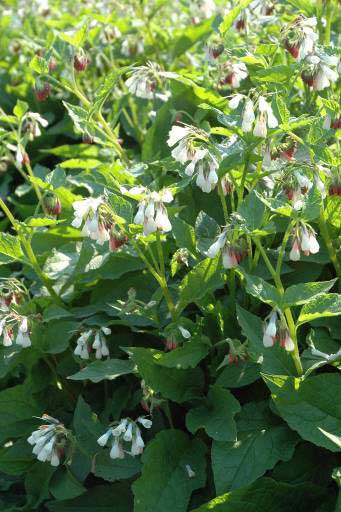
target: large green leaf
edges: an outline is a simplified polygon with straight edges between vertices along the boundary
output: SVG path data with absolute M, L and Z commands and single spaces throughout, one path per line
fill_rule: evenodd
M 123 375 L 128 374 L 133 372 L 135 366 L 133 362 L 129 360 L 113 359 L 109 359 L 102 361 L 96 361 L 88 365 L 78 372 L 68 377 L 69 379 L 74 380 L 89 380 L 95 383 L 97 383 L 103 380 L 113 380 Z
M 222 267 L 220 259 L 218 257 L 214 259 L 207 258 L 194 267 L 183 279 L 179 287 L 179 301 L 178 307 L 181 312 L 189 303 L 198 302 L 208 293 L 222 287 L 224 283 Z
M 323 282 L 318 282 L 302 283 L 288 287 L 285 291 L 283 298 L 284 307 L 288 307 L 305 304 L 305 303 L 309 302 L 317 296 L 322 294 L 328 291 L 332 288 L 336 281 L 336 279 L 332 279 L 334 280 Z
M 262 227 L 262 222 L 265 210 L 265 206 L 263 202 L 258 198 L 254 191 L 253 191 L 244 198 L 242 204 L 238 207 L 238 211 L 243 218 L 245 222 L 247 228 L 250 232 L 258 230 Z
M 298 319 L 297 326 L 316 319 L 323 317 L 329 317 L 336 316 L 341 314 L 341 294 L 332 293 L 330 294 L 321 294 L 316 297 L 304 306 L 301 311 Z
M 263 302 L 269 304 L 273 306 L 280 306 L 282 299 L 279 293 L 276 288 L 272 285 L 268 283 L 260 277 L 251 275 L 246 273 L 247 272 L 242 272 L 246 280 L 246 291 Z
M 103 450 L 95 458 L 93 466 L 93 471 L 96 476 L 104 479 L 110 482 L 123 479 L 130 478 L 140 472 L 141 468 L 140 457 L 133 457 L 127 454 L 125 455 L 124 459 L 111 459 L 109 456 L 109 450 Z
M 4 441 L 8 438 L 13 438 L 21 436 L 29 432 L 30 426 L 35 423 L 31 417 L 41 415 L 43 411 L 33 397 L 27 385 L 21 384 L 4 390 L 0 392 L 0 442 Z
M 218 441 L 235 441 L 237 433 L 234 417 L 236 413 L 240 411 L 240 404 L 229 391 L 216 385 L 210 387 L 207 397 L 205 405 L 200 406 L 193 408 L 187 413 L 186 420 L 186 426 L 190 432 L 195 433 L 199 428 L 204 428 L 209 436 Z
M 168 511 L 179 512 L 186 512 L 191 494 L 195 490 L 204 486 L 206 479 L 205 469 L 206 463 L 205 458 L 206 446 L 200 441 L 195 439 L 191 441 L 184 432 L 176 430 L 164 430 L 157 435 L 154 440 L 149 443 L 142 457 L 143 466 L 142 475 L 133 485 L 135 512 L 164 512 Z M 189 476 L 186 465 L 193 471 L 195 475 Z
M 279 460 L 289 460 L 292 456 L 299 437 L 284 424 L 279 423 L 269 412 L 266 402 L 250 402 L 243 407 L 241 412 L 236 417 L 238 436 L 235 442 L 214 442 L 212 448 L 212 465 L 216 490 L 218 494 L 228 491 L 241 488 L 252 483 L 268 470 L 273 468 Z
M 209 353 L 209 344 L 202 342 L 202 338 L 198 337 L 198 338 L 193 337 L 193 339 L 187 340 L 182 346 L 164 354 L 160 353 L 157 354 L 154 359 L 159 365 L 170 368 L 184 369 L 191 368 L 195 368 L 200 361 Z
M 193 398 L 197 398 L 201 396 L 201 391 L 203 383 L 203 376 L 201 370 L 197 368 L 187 370 L 163 367 L 156 362 L 161 357 L 163 353 L 153 349 L 130 347 L 125 349 L 137 366 L 138 371 L 147 384 L 155 391 L 159 392 L 163 397 L 168 398 L 177 402 L 182 402 Z
M 317 507 L 325 497 L 325 492 L 318 486 L 308 483 L 293 485 L 281 482 L 277 482 L 269 478 L 261 478 L 250 486 L 219 496 L 211 501 L 194 510 L 193 512 L 274 512 L 287 512 L 309 510 L 317 510 Z
M 267 373 L 281 374 L 296 375 L 296 370 L 291 355 L 277 344 L 274 346 L 269 348 L 265 348 L 262 341 L 263 335 L 263 324 L 262 319 L 237 305 L 237 320 L 242 329 L 242 332 L 249 341 L 249 350 L 253 358 L 262 364 L 262 370 Z M 270 368 L 274 369 L 276 370 L 270 370 Z
M 62 501 L 52 501 L 47 504 L 47 508 L 52 512 L 114 512 L 131 512 L 133 506 L 131 494 L 129 490 L 129 487 L 121 483 L 116 483 L 109 486 L 107 485 L 102 485 L 93 487 L 81 496 L 74 499 Z
M 23 258 L 23 254 L 20 243 L 19 238 L 11 235 L 7 233 L 0 233 L 0 253 L 5 255 L 14 260 Z
M 285 420 L 291 428 L 295 430 L 305 439 L 315 444 L 336 452 L 341 450 L 340 434 L 341 430 L 341 380 L 338 374 L 325 373 L 314 376 L 310 376 L 304 380 L 297 378 L 285 376 L 264 375 L 264 379 L 272 393 L 272 399 L 278 412 Z

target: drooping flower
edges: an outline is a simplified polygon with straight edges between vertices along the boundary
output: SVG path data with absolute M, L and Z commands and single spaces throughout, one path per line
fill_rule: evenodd
M 314 31 L 317 21 L 315 17 L 311 18 L 306 18 L 303 16 L 299 16 L 283 30 L 283 35 L 284 43 L 286 48 L 292 56 L 300 62 L 306 58 L 309 55 L 313 53 L 319 35 Z
M 278 125 L 278 121 L 273 112 L 271 105 L 266 101 L 264 97 L 259 96 L 258 103 L 258 109 L 259 113 L 258 114 L 253 132 L 253 135 L 260 137 L 265 138 L 267 134 L 267 126 L 270 128 L 276 128 Z
M 288 351 L 293 351 L 295 347 L 294 343 L 292 339 L 283 314 L 278 311 L 273 310 L 269 316 L 264 328 L 263 335 L 263 344 L 266 348 L 274 346 L 275 342 L 278 341 L 281 347 Z
M 18 331 L 17 336 L 15 342 L 17 345 L 21 345 L 24 348 L 30 347 L 32 343 L 29 334 L 29 330 L 28 321 L 27 317 L 22 317 L 20 323 L 18 327 Z
M 80 228 L 83 223 L 82 232 L 83 236 L 89 237 L 101 245 L 103 245 L 105 241 L 109 241 L 110 237 L 110 230 L 99 214 L 99 206 L 103 203 L 103 199 L 100 195 L 98 198 L 88 198 L 74 202 L 72 206 L 74 210 L 74 219 L 71 224 L 76 228 Z
M 300 261 L 300 252 L 303 251 L 304 255 L 307 256 L 318 253 L 320 248 L 319 244 L 316 238 L 314 230 L 310 227 L 302 224 L 301 226 L 297 226 L 294 231 L 293 241 L 291 250 L 289 256 L 290 260 L 295 261 Z
M 32 432 L 32 433 L 27 440 L 33 447 L 32 453 L 37 456 L 37 459 L 42 462 L 48 461 L 53 466 L 59 466 L 61 458 L 63 455 L 63 447 L 65 444 L 67 437 L 67 432 L 63 424 L 58 420 L 47 415 L 43 415 L 41 418 L 49 423 L 40 426 L 38 430 Z
M 168 217 L 168 215 L 165 203 L 170 203 L 173 199 L 173 195 L 169 189 L 164 189 L 159 192 L 153 192 L 145 191 L 143 198 L 139 203 L 137 212 L 134 218 L 134 223 L 143 225 L 144 230 L 143 231 L 145 236 L 157 231 L 164 233 L 171 231 L 172 227 Z
M 87 330 L 82 333 L 77 340 L 77 344 L 75 349 L 74 354 L 85 360 L 89 359 L 91 350 L 95 350 L 95 355 L 96 359 L 100 359 L 103 357 L 109 356 L 109 351 L 105 335 L 109 335 L 111 333 L 111 329 L 106 327 L 102 327 L 96 330 L 92 329 Z
M 224 268 L 229 269 L 236 267 L 245 256 L 247 252 L 245 245 L 241 239 L 237 241 L 229 240 L 227 233 L 227 230 L 224 230 L 217 238 L 215 242 L 211 245 L 206 253 L 207 257 L 212 258 L 216 257 L 221 251 L 222 261 Z
M 129 418 L 122 419 L 117 423 L 115 427 L 111 427 L 96 441 L 102 447 L 106 446 L 111 437 L 112 439 L 111 443 L 110 457 L 113 459 L 123 459 L 125 456 L 124 444 L 131 443 L 130 451 L 128 453 L 133 456 L 140 455 L 143 451 L 145 444 L 142 438 L 140 429 L 137 423 L 139 423 L 145 428 L 149 429 L 152 425 L 152 421 L 146 418 L 141 416 L 134 421 Z
M 334 69 L 338 64 L 338 59 L 336 56 L 332 56 L 319 52 L 315 55 L 311 55 L 306 58 L 306 64 L 301 74 L 302 80 L 315 90 L 320 91 L 326 88 L 330 87 L 331 83 L 336 82 L 339 76 L 338 72 Z
M 230 63 L 225 64 L 222 70 L 222 76 L 220 80 L 220 84 L 225 85 L 229 85 L 233 88 L 239 88 L 241 81 L 245 79 L 248 75 L 246 66 L 243 62 L 235 63 Z

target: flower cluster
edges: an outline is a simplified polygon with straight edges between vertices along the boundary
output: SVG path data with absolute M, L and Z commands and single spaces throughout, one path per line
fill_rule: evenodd
M 144 443 L 138 423 L 139 423 L 144 427 L 148 429 L 152 427 L 152 421 L 144 417 L 138 417 L 136 421 L 134 421 L 129 418 L 121 419 L 116 426 L 109 428 L 97 441 L 98 444 L 103 447 L 107 445 L 110 438 L 111 440 L 111 444 L 110 457 L 113 459 L 123 459 L 125 456 L 125 452 L 129 453 L 132 456 L 140 455 L 143 451 L 145 443 Z M 124 450 L 124 443 L 131 443 L 130 451 Z
M 143 225 L 143 232 L 145 236 L 157 231 L 163 233 L 171 231 L 172 227 L 168 217 L 167 210 L 164 203 L 169 203 L 173 201 L 173 197 L 172 192 L 168 189 L 164 189 L 159 192 L 151 192 L 144 189 L 143 192 L 143 198 L 139 203 L 137 212 L 134 218 L 134 223 Z M 131 189 L 129 193 L 133 194 L 135 190 Z M 140 189 L 135 191 L 138 192 L 143 191 Z
M 300 254 L 302 250 L 306 257 L 307 256 L 318 253 L 320 248 L 313 229 L 306 225 L 302 225 L 295 228 L 293 235 L 293 241 L 291 250 L 289 256 L 290 260 L 295 261 L 300 260 Z
M 300 62 L 308 56 L 313 53 L 315 45 L 318 39 L 318 35 L 314 30 L 317 23 L 316 17 L 306 18 L 303 16 L 299 16 L 283 30 L 283 35 L 284 43 L 286 48 L 292 56 Z
M 223 266 L 227 269 L 231 269 L 237 266 L 240 262 L 247 254 L 247 250 L 244 243 L 242 239 L 235 241 L 229 240 L 228 235 L 227 229 L 225 229 L 217 238 L 215 242 L 210 246 L 206 254 L 210 258 L 215 258 L 221 251 L 222 257 Z
M 208 193 L 214 189 L 218 182 L 217 170 L 219 166 L 218 159 L 209 149 L 208 144 L 208 137 L 206 133 L 191 126 L 187 126 L 172 125 L 167 142 L 168 146 L 173 148 L 171 153 L 174 159 L 183 164 L 189 162 L 185 168 L 185 175 L 192 176 L 196 171 L 196 184 L 203 192 Z
M 81 334 L 77 340 L 77 344 L 75 349 L 74 354 L 85 360 L 89 359 L 91 351 L 95 349 L 95 356 L 97 360 L 110 355 L 105 336 L 111 334 L 111 329 L 107 327 L 102 327 L 98 330 L 90 329 L 85 331 Z
M 168 72 L 162 71 L 158 64 L 150 62 L 145 66 L 134 67 L 130 77 L 126 80 L 125 84 L 131 94 L 143 99 L 153 99 L 157 85 L 165 78 L 171 78 L 176 76 L 176 74 Z M 159 93 L 156 96 L 162 99 L 168 98 Z
M 225 63 L 221 70 L 221 74 L 220 83 L 222 85 L 228 85 L 232 88 L 239 88 L 241 81 L 245 79 L 248 75 L 246 66 L 243 62 L 231 63 Z
M 321 53 L 316 53 L 316 54 L 308 56 L 305 61 L 305 66 L 301 74 L 302 80 L 314 90 L 316 91 L 320 91 L 326 88 L 330 87 L 331 83 L 336 82 L 339 76 L 338 72 L 332 68 L 337 66 L 339 61 L 337 57 Z
M 14 312 L 10 312 L 4 314 L 0 319 L 0 338 L 2 335 L 2 340 L 3 346 L 8 347 L 12 345 L 15 337 L 15 343 L 20 346 L 24 348 L 30 347 L 32 343 L 30 336 L 30 332 L 28 318 L 25 316 L 20 316 Z M 15 333 L 15 328 L 16 330 L 16 336 Z
M 48 422 L 39 427 L 38 430 L 33 431 L 27 440 L 33 447 L 32 453 L 37 456 L 37 459 L 42 462 L 48 461 L 53 466 L 59 466 L 62 457 L 64 453 L 64 449 L 67 439 L 67 432 L 63 424 L 59 422 L 59 420 L 47 415 L 43 415 L 41 419 Z
M 276 128 L 278 125 L 278 121 L 274 113 L 270 103 L 269 104 L 263 96 L 259 96 L 255 104 L 250 98 L 241 94 L 237 94 L 229 101 L 229 107 L 233 110 L 237 108 L 242 100 L 245 101 L 242 118 L 242 131 L 246 133 L 252 131 L 253 126 L 253 135 L 259 137 L 266 138 L 267 134 L 267 128 Z M 257 115 L 254 114 L 256 110 Z
M 127 236 L 117 229 L 114 221 L 113 212 L 112 212 L 102 196 L 95 198 L 90 197 L 73 203 L 74 214 L 74 218 L 71 225 L 76 228 L 82 227 L 81 231 L 84 236 L 96 241 L 99 245 L 103 245 L 107 240 L 109 243 L 109 249 L 112 251 L 116 251 L 129 240 Z
M 264 328 L 263 339 L 263 343 L 265 347 L 270 347 L 274 346 L 275 342 L 278 341 L 281 347 L 290 352 L 294 350 L 295 346 L 291 336 L 285 320 L 283 316 L 279 311 L 273 310 L 269 316 Z

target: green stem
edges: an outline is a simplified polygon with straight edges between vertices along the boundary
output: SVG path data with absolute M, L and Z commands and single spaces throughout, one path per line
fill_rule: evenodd
M 323 205 L 322 207 L 321 205 L 319 222 L 320 226 L 320 231 L 327 249 L 330 258 L 332 262 L 336 272 L 336 274 L 339 279 L 339 287 L 341 287 L 341 267 L 334 247 L 330 237 L 325 217 Z
M 218 183 L 218 192 L 222 206 L 224 218 L 225 225 L 229 224 L 228 223 L 228 213 L 225 196 L 224 195 L 221 183 L 221 180 L 219 180 Z M 232 194 L 232 191 L 231 192 Z
M 331 37 L 331 32 L 332 16 L 333 12 L 332 5 L 332 0 L 327 0 L 326 3 L 326 18 L 325 37 L 324 43 L 327 47 L 328 46 L 330 45 Z
M 31 181 L 31 183 L 33 187 L 37 197 L 40 205 L 44 213 L 46 214 L 48 213 L 46 209 L 43 201 L 43 197 L 37 184 L 33 182 L 35 181 Z M 29 176 L 34 179 L 35 177 L 31 166 L 29 162 L 28 161 L 25 165 Z
M 134 247 L 139 256 L 144 262 L 146 264 L 147 268 L 152 275 L 158 283 L 160 285 L 170 313 L 173 321 L 175 321 L 177 316 L 176 309 L 172 298 L 167 285 L 166 279 L 158 273 L 150 263 L 138 246 L 138 245 L 135 241 L 131 241 Z
M 296 332 L 296 328 L 293 316 L 290 308 L 285 308 L 284 311 L 289 331 L 294 344 L 294 351 L 290 352 L 292 356 L 298 376 L 300 376 L 303 374 L 303 370 L 301 362 L 298 348 L 298 344 Z M 269 271 L 273 278 L 277 289 L 281 297 L 283 297 L 285 291 L 283 285 L 279 276 L 270 261 L 259 239 L 255 238 L 254 240 L 256 245 L 260 252 Z
M 288 226 L 284 234 L 277 263 L 276 268 L 276 276 L 280 278 L 283 259 L 284 258 L 285 250 L 287 243 L 291 233 L 294 221 L 291 221 L 288 225 Z
M 240 206 L 243 199 L 244 191 L 245 184 L 248 171 L 249 159 L 249 155 L 247 155 L 244 167 L 241 181 L 240 185 L 238 189 L 238 207 Z

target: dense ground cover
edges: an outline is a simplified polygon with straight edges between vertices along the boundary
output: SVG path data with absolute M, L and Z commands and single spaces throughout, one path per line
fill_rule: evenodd
M 336 0 L 240 1 L 60 1 L 21 2 L 6 0 L 0 9 L 0 511 L 105 512 L 207 512 L 329 512 L 341 510 L 338 488 L 341 483 L 341 422 L 339 253 L 341 186 L 339 143 L 341 131 L 339 72 L 340 5 Z

